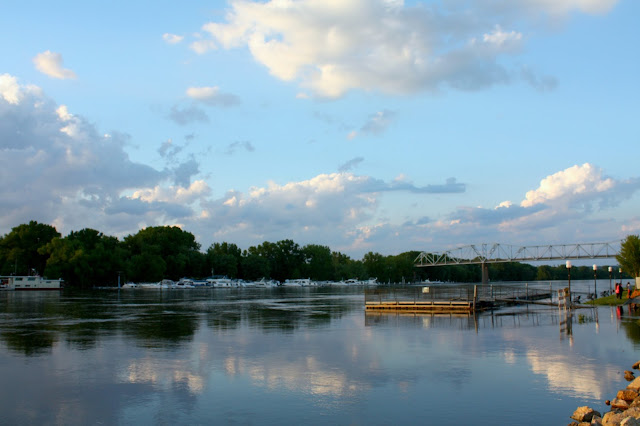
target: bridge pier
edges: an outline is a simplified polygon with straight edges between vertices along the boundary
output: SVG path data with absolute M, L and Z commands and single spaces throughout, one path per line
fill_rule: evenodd
M 489 280 L 488 265 L 484 262 L 481 263 L 482 279 L 482 283 L 483 285 L 488 284 Z

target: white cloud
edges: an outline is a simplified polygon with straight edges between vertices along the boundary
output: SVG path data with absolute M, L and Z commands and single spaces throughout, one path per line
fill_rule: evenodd
M 75 79 L 76 75 L 72 70 L 63 68 L 63 59 L 61 54 L 47 50 L 47 51 L 38 54 L 32 59 L 35 65 L 37 70 L 51 77 L 59 79 Z
M 238 97 L 232 94 L 221 92 L 217 86 L 211 86 L 209 87 L 189 87 L 186 92 L 187 96 L 195 100 L 211 106 L 232 106 L 237 104 L 240 102 Z
M 444 218 L 424 225 L 421 232 L 428 234 L 436 241 L 458 241 L 457 245 L 495 241 L 504 243 L 532 245 L 538 243 L 542 244 L 599 241 L 610 241 L 624 236 L 638 224 L 634 221 L 622 223 L 608 217 L 607 212 L 640 190 L 640 178 L 617 180 L 604 176 L 604 171 L 590 163 L 573 166 L 542 179 L 539 187 L 526 193 L 525 198 L 518 206 L 509 201 L 503 201 L 496 208 L 461 207 Z
M 10 75 L 5 73 L 6 74 L 0 74 L 0 97 L 9 104 L 14 105 L 19 104 L 26 94 L 40 95 L 41 91 L 38 87 L 32 85 L 20 86 L 16 77 Z
M 205 181 L 201 180 L 196 180 L 187 188 L 179 186 L 172 186 L 168 187 L 160 186 L 156 186 L 153 188 L 142 189 L 134 192 L 130 198 L 135 199 L 139 199 L 146 202 L 161 202 L 181 204 L 190 204 L 205 196 L 207 196 L 211 193 L 211 189 Z
M 191 50 L 192 50 L 198 54 L 203 54 L 211 50 L 213 50 L 217 48 L 216 44 L 213 41 L 209 40 L 198 40 L 193 42 L 189 45 L 189 46 Z
M 618 0 L 525 0 L 521 2 L 496 2 L 492 0 L 469 2 L 445 1 L 407 6 L 402 1 L 366 0 L 319 1 L 315 0 L 257 2 L 234 0 L 224 22 L 209 22 L 201 29 L 212 38 L 203 38 L 193 43 L 191 48 L 200 53 L 219 47 L 228 49 L 246 46 L 257 61 L 265 66 L 273 76 L 285 81 L 295 81 L 302 87 L 321 97 L 336 98 L 353 89 L 373 90 L 396 94 L 438 89 L 448 86 L 464 90 L 476 90 L 522 77 L 517 71 L 498 61 L 499 57 L 517 54 L 525 38 L 522 30 L 528 30 L 532 22 L 546 16 L 550 19 L 566 16 L 571 12 L 604 13 L 616 4 Z M 521 28 L 512 28 L 515 23 Z
M 93 227 L 107 233 L 136 232 L 141 224 L 159 224 L 164 218 L 183 217 L 193 213 L 188 205 L 198 195 L 205 196 L 208 192 L 198 184 L 186 185 L 186 189 L 174 189 L 176 201 L 164 200 L 164 205 L 151 198 L 149 202 L 140 199 L 127 201 L 126 194 L 158 187 L 173 177 L 182 181 L 194 172 L 194 165 L 188 162 L 172 171 L 158 171 L 148 166 L 131 161 L 124 149 L 128 136 L 114 132 L 106 136 L 80 115 L 72 114 L 66 106 L 58 105 L 33 86 L 21 86 L 16 78 L 5 74 L 0 77 L 0 162 L 3 166 L 0 170 L 0 199 L 5 200 L 0 206 L 0 230 L 7 230 L 18 224 L 34 220 L 56 224 L 62 233 L 81 227 Z
M 617 4 L 619 0 L 527 0 L 523 2 L 532 8 L 541 9 L 553 15 L 564 15 L 574 10 L 577 10 L 585 13 L 594 14 L 601 14 L 607 12 Z
M 588 163 L 586 163 L 581 166 L 575 165 L 562 171 L 558 172 L 543 179 L 537 189 L 527 192 L 525 200 L 521 201 L 521 206 L 526 207 L 530 207 L 537 204 L 553 202 L 558 200 L 564 203 L 569 203 L 573 202 L 577 199 L 588 198 L 612 189 L 615 184 L 612 178 L 604 178 L 602 175 L 602 170 Z
M 504 32 L 499 25 L 496 25 L 491 33 L 483 34 L 483 42 L 501 47 L 505 46 L 509 44 L 518 45 L 522 38 L 522 34 L 515 31 L 508 32 Z
M 165 42 L 169 44 L 174 45 L 180 43 L 184 38 L 184 36 L 168 33 L 164 33 L 162 37 Z

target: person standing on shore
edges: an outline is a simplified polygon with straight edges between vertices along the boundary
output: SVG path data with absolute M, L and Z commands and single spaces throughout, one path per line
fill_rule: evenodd
M 616 299 L 621 299 L 621 285 L 620 283 L 616 283 L 615 288 Z
M 630 282 L 627 283 L 627 289 L 628 297 L 630 300 L 631 296 L 631 289 Z

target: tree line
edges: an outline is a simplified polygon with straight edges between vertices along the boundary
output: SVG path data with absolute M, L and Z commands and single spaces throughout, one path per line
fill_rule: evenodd
M 421 252 L 413 251 L 387 256 L 374 252 L 366 253 L 360 261 L 322 245 L 310 244 L 302 246 L 289 239 L 263 243 L 244 250 L 230 242 L 215 242 L 203 252 L 193 234 L 174 226 L 147 227 L 121 240 L 90 228 L 74 231 L 63 237 L 53 226 L 32 221 L 15 227 L 0 239 L 0 275 L 28 275 L 35 272 L 51 278 L 63 278 L 66 286 L 87 288 L 95 286 L 113 286 L 120 282 L 155 282 L 165 279 L 177 280 L 183 277 L 202 278 L 218 275 L 247 280 L 266 278 L 282 281 L 286 279 L 307 278 L 318 281 L 338 281 L 351 278 L 365 279 L 377 278 L 379 283 L 396 283 L 425 281 L 477 282 L 481 280 L 481 265 L 463 265 L 422 268 L 414 267 L 414 261 Z M 492 281 L 561 280 L 568 278 L 565 266 L 533 265 L 510 262 L 489 265 L 489 275 Z M 573 279 L 593 279 L 591 267 L 573 267 L 571 273 Z M 608 278 L 608 271 L 598 270 L 598 278 Z

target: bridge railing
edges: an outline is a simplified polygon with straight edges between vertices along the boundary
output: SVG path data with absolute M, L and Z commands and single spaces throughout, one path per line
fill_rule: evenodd
M 414 261 L 415 266 L 421 267 L 436 266 L 470 264 L 502 263 L 509 262 L 527 262 L 576 259 L 594 259 L 613 258 L 619 253 L 621 241 L 600 243 L 587 243 L 556 245 L 524 246 L 515 246 L 496 243 L 492 244 L 469 245 L 439 253 L 421 252 Z

